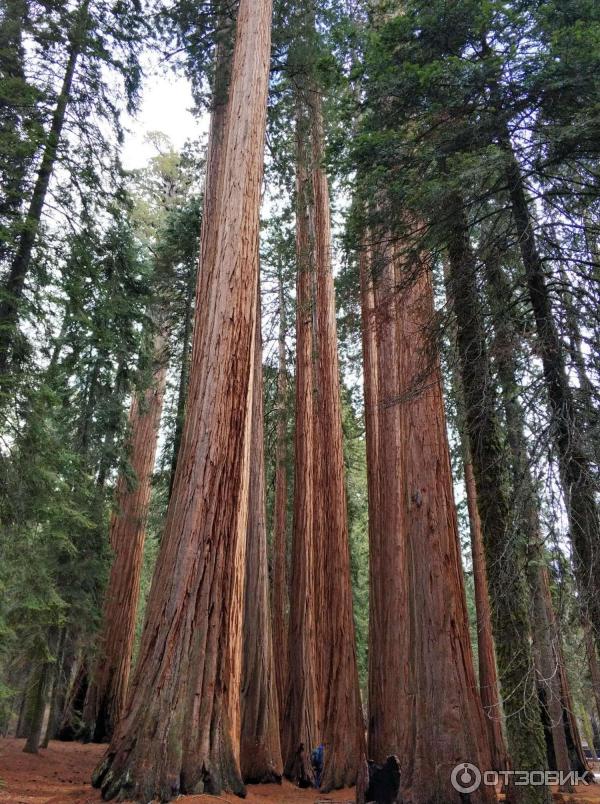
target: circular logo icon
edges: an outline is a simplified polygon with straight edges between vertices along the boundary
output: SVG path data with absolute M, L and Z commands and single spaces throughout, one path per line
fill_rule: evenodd
M 482 776 L 480 771 L 477 767 L 470 763 L 461 763 L 453 769 L 451 776 L 451 781 L 453 788 L 459 792 L 468 794 L 478 789 L 481 783 Z

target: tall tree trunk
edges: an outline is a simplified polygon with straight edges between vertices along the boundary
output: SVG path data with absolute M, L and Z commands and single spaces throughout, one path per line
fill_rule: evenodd
M 314 777 L 309 753 L 318 741 L 318 715 L 316 697 L 315 593 L 314 548 L 314 451 L 315 447 L 313 386 L 313 329 L 311 241 L 309 216 L 310 194 L 310 178 L 308 170 L 307 123 L 305 115 L 298 108 L 296 123 L 296 256 L 297 260 L 296 383 L 295 476 L 288 648 L 288 670 L 282 746 L 285 776 L 303 786 L 314 785 Z
M 155 337 L 153 348 L 154 369 L 151 386 L 144 392 L 134 396 L 129 417 L 128 457 L 134 476 L 133 482 L 127 471 L 119 475 L 115 497 L 115 508 L 110 525 L 110 541 L 114 554 L 109 580 L 105 595 L 103 621 L 99 642 L 99 652 L 92 672 L 83 713 L 84 733 L 93 741 L 102 742 L 110 738 L 124 710 L 133 651 L 147 521 L 151 495 L 152 480 L 166 381 L 167 365 L 165 332 L 159 331 Z
M 282 275 L 278 276 L 279 314 L 277 397 L 277 415 L 275 489 L 275 497 L 273 523 L 273 581 L 272 586 L 273 632 L 273 642 L 278 658 L 275 667 L 280 716 L 280 732 L 283 736 L 283 722 L 287 673 L 287 612 L 289 598 L 287 584 L 287 449 L 286 444 L 287 398 L 286 335 L 286 317 Z
M 552 434 L 560 468 L 573 548 L 574 569 L 581 598 L 593 627 L 596 641 L 600 645 L 600 515 L 596 498 L 596 489 L 586 453 L 582 445 L 573 397 L 566 371 L 564 348 L 555 324 L 543 263 L 538 250 L 528 200 L 520 167 L 513 152 L 509 137 L 506 133 L 499 140 L 506 153 L 506 176 L 518 240 L 525 269 L 530 301 L 533 309 L 552 423 Z
M 27 214 L 25 218 L 19 244 L 3 288 L 3 296 L 0 305 L 0 383 L 2 383 L 8 371 L 15 339 L 19 316 L 19 306 L 24 293 L 25 283 L 30 267 L 32 251 L 38 232 L 47 192 L 54 167 L 60 142 L 67 108 L 70 101 L 71 88 L 77 62 L 83 47 L 88 18 L 89 0 L 84 0 L 76 12 L 72 31 L 69 41 L 68 57 L 62 84 L 53 115 L 36 181 Z
M 187 278 L 186 303 L 182 341 L 182 355 L 180 371 L 174 437 L 170 471 L 169 492 L 169 498 L 172 492 L 185 416 L 185 409 L 188 389 L 190 360 L 190 347 L 192 332 L 192 324 L 194 293 L 196 270 L 190 265 Z
M 478 506 L 477 489 L 469 445 L 469 436 L 466 422 L 464 393 L 459 365 L 455 361 L 453 369 L 453 384 L 458 416 L 458 425 L 461 447 L 469 521 L 475 600 L 477 631 L 479 682 L 480 695 L 486 718 L 493 768 L 498 771 L 507 770 L 510 765 L 502 724 L 502 709 L 501 705 L 492 620 L 484 545 Z M 450 317 L 451 340 L 453 347 L 457 348 L 456 318 Z M 446 260 L 444 267 L 444 274 L 447 293 L 451 296 L 449 284 L 449 268 Z
M 312 169 L 312 192 L 314 207 L 314 251 L 315 273 L 316 363 L 315 367 L 318 405 L 317 414 L 322 481 L 315 496 L 315 506 L 322 509 L 322 561 L 316 569 L 320 574 L 324 601 L 317 620 L 324 625 L 323 638 L 318 640 L 317 649 L 323 656 L 321 681 L 324 694 L 322 704 L 322 734 L 325 747 L 321 789 L 327 791 L 355 784 L 358 768 L 365 753 L 364 732 L 356 656 L 345 481 L 334 281 L 331 260 L 331 233 L 328 183 L 324 167 L 323 125 L 320 95 L 315 91 L 310 98 Z
M 475 596 L 478 648 L 479 685 L 481 699 L 485 715 L 494 769 L 499 771 L 508 769 L 508 756 L 502 728 L 502 716 L 493 632 L 483 539 L 477 501 L 477 493 L 473 466 L 468 454 L 464 461 L 464 471 L 470 529 Z
M 249 504 L 246 555 L 246 578 L 244 598 L 243 661 L 242 688 L 241 772 L 245 783 L 280 782 L 283 772 L 279 728 L 279 712 L 272 636 L 268 568 L 265 500 L 262 348 L 260 303 L 260 292 L 258 288 L 252 399 L 252 429 L 250 451 L 252 463 L 249 491 Z
M 121 794 L 146 800 L 156 797 L 168 800 L 183 792 L 219 793 L 223 788 L 244 795 L 239 761 L 243 588 L 248 503 L 250 420 L 258 264 L 259 213 L 270 52 L 271 0 L 240 0 L 229 93 L 222 142 L 211 141 L 207 182 L 211 213 L 203 216 L 200 265 L 195 326 L 187 411 L 173 491 L 148 604 L 139 657 L 127 705 L 107 753 L 93 778 L 107 799 Z
M 370 373 L 379 380 L 375 388 L 377 419 L 372 428 L 373 436 L 378 438 L 374 446 L 367 443 L 367 454 L 371 453 L 378 462 L 378 472 L 367 481 L 378 508 L 368 510 L 373 525 L 368 534 L 376 540 L 369 545 L 370 570 L 369 692 L 368 756 L 377 762 L 383 762 L 388 755 L 399 753 L 407 723 L 399 716 L 403 691 L 409 688 L 408 662 L 403 650 L 407 643 L 408 609 L 406 534 L 405 489 L 402 417 L 398 399 L 400 384 L 399 370 L 400 360 L 397 321 L 396 281 L 391 247 L 386 250 L 379 247 L 370 249 L 373 290 L 373 321 L 375 364 Z
M 529 597 L 526 580 L 526 540 L 522 534 L 511 533 L 510 475 L 502 442 L 490 365 L 476 281 L 476 264 L 469 240 L 468 226 L 461 198 L 451 197 L 446 207 L 448 219 L 449 287 L 457 324 L 457 341 L 465 403 L 465 417 L 477 489 L 477 496 L 484 543 L 498 665 L 506 719 L 509 752 L 514 767 L 520 770 L 540 770 L 546 767 L 545 746 L 535 684 L 529 615 Z M 525 802 L 538 803 L 550 801 L 546 787 L 514 788 L 513 794 Z
M 546 735 L 548 764 L 551 769 L 568 773 L 571 768 L 563 712 L 564 708 L 558 658 L 559 637 L 549 587 L 539 514 L 539 503 L 527 452 L 525 430 L 525 416 L 520 402 L 516 368 L 516 354 L 518 335 L 512 319 L 506 312 L 510 308 L 511 290 L 499 261 L 499 255 L 493 251 L 485 261 L 485 273 L 489 288 L 488 295 L 494 330 L 494 348 L 505 416 L 507 438 L 512 460 L 512 503 L 518 525 L 526 538 L 528 549 L 527 575 L 531 592 L 531 621 L 537 685 L 543 724 Z M 563 789 L 570 790 L 570 784 Z
M 374 579 L 370 642 L 369 755 L 381 764 L 389 754 L 397 754 L 401 768 L 399 802 L 462 802 L 465 796 L 451 785 L 451 771 L 460 763 L 471 762 L 483 771 L 492 767 L 483 709 L 477 692 L 470 643 L 438 357 L 432 336 L 433 296 L 429 266 L 421 256 L 402 252 L 392 243 L 373 257 L 378 342 L 380 490 L 379 533 L 370 553 L 380 572 Z M 471 802 L 494 801 L 494 791 L 482 785 L 470 795 Z

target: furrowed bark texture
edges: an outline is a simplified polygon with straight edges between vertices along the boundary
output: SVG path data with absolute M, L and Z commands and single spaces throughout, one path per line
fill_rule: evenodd
M 587 455 L 581 443 L 580 428 L 566 370 L 564 348 L 556 327 L 543 263 L 538 250 L 528 200 L 520 167 L 513 152 L 510 140 L 507 135 L 500 141 L 506 152 L 506 175 L 513 214 L 526 276 L 530 300 L 534 315 L 551 416 L 553 436 L 561 474 L 570 527 L 575 573 L 581 597 L 594 631 L 596 641 L 600 646 L 600 513 L 596 497 L 597 490 Z
M 252 402 L 251 464 L 246 554 L 246 572 L 244 608 L 242 699 L 241 764 L 242 777 L 246 783 L 280 782 L 283 772 L 279 728 L 279 714 L 272 640 L 267 548 L 265 496 L 262 347 L 260 305 L 258 295 L 255 341 Z
M 313 668 L 315 700 L 310 704 L 315 722 L 314 733 L 296 736 L 285 744 L 287 769 L 296 781 L 303 781 L 305 763 L 299 762 L 301 742 L 308 759 L 312 749 L 322 742 L 325 746 L 323 770 L 320 781 L 321 790 L 327 791 L 354 784 L 364 748 L 363 729 L 355 646 L 342 437 L 342 425 L 334 286 L 331 259 L 331 239 L 328 183 L 323 164 L 323 140 L 321 102 L 316 88 L 309 98 L 305 92 L 298 92 L 297 155 L 298 194 L 297 251 L 300 276 L 299 305 L 309 304 L 305 319 L 297 324 L 307 330 L 307 315 L 311 316 L 311 367 L 306 373 L 314 395 L 307 424 L 311 431 L 312 449 L 305 456 L 310 466 L 303 465 L 295 482 L 310 484 L 312 501 L 311 566 L 312 584 L 310 605 L 314 627 L 308 635 L 314 641 L 309 650 L 315 663 Z M 305 678 L 293 668 L 290 654 L 290 689 L 295 696 L 305 685 Z M 293 588 L 291 602 L 292 608 L 306 605 Z M 303 418 L 304 411 L 300 400 L 297 418 Z
M 166 381 L 167 366 L 165 334 L 158 332 L 155 338 L 153 359 L 155 364 L 151 386 L 144 393 L 134 396 L 129 416 L 129 434 L 128 455 L 134 479 L 122 472 L 118 478 L 115 499 L 115 508 L 110 525 L 110 540 L 114 555 L 104 603 L 103 622 L 99 640 L 100 650 L 92 672 L 83 713 L 84 731 L 87 738 L 100 743 L 110 738 L 124 710 L 133 650 L 147 520 L 150 502 L 152 481 Z
M 71 88 L 77 63 L 83 47 L 88 20 L 88 12 L 89 0 L 84 0 L 76 12 L 73 28 L 70 38 L 67 62 L 60 92 L 58 96 L 39 169 L 17 249 L 4 285 L 0 310 L 0 384 L 8 371 L 16 336 L 19 317 L 19 306 L 25 290 L 25 284 L 29 271 L 33 249 L 39 228 L 50 180 L 54 169 L 68 105 L 71 98 Z
M 273 625 L 272 624 L 273 643 L 276 647 L 277 659 L 275 665 L 276 679 L 280 716 L 280 734 L 283 735 L 283 722 L 287 677 L 287 622 L 288 600 L 287 571 L 287 473 L 286 418 L 287 378 L 285 344 L 286 326 L 285 303 L 283 289 L 283 283 L 281 275 L 278 279 L 279 317 L 277 396 L 277 433 L 275 483 L 275 496 L 273 526 L 273 572 L 272 595 Z
M 390 754 L 397 754 L 402 768 L 398 803 L 462 802 L 464 797 L 451 786 L 451 771 L 459 762 L 472 762 L 482 770 L 491 768 L 487 729 L 476 685 L 469 634 L 438 357 L 432 336 L 433 298 L 429 266 L 420 255 L 401 253 L 397 244 L 379 250 L 372 263 L 377 321 L 379 396 L 379 442 L 380 501 L 379 534 L 370 554 L 380 575 L 373 579 L 370 647 L 369 756 L 381 765 Z M 470 801 L 486 802 L 494 800 L 494 793 L 483 785 L 471 794 Z
M 318 743 L 318 723 L 316 678 L 314 586 L 315 582 L 313 514 L 314 508 L 314 464 L 313 357 L 313 325 L 311 247 L 309 215 L 309 179 L 306 149 L 306 120 L 298 113 L 296 124 L 297 169 L 296 178 L 296 238 L 297 276 L 295 473 L 288 650 L 288 672 L 282 746 L 285 777 L 305 786 L 315 784 L 309 751 Z
M 477 494 L 472 462 L 468 458 L 464 463 L 465 480 L 470 528 L 476 611 L 478 651 L 479 685 L 481 700 L 486 718 L 493 768 L 498 771 L 508 769 L 508 757 L 502 727 L 502 714 L 492 626 L 490 603 L 482 532 L 477 502 Z
M 451 198 L 448 205 L 448 220 L 453 222 L 448 234 L 449 270 L 449 291 L 456 316 L 458 349 L 465 403 L 465 417 L 477 489 L 477 497 L 483 535 L 497 657 L 506 721 L 509 752 L 514 768 L 521 770 L 540 770 L 546 767 L 545 746 L 536 689 L 529 617 L 529 597 L 526 579 L 526 538 L 520 533 L 511 533 L 510 477 L 502 444 L 491 371 L 476 282 L 476 264 L 469 240 L 468 226 L 460 198 Z M 550 801 L 547 788 L 530 786 L 512 789 L 513 799 L 542 804 Z
M 258 264 L 258 229 L 270 48 L 271 0 L 240 0 L 228 102 L 222 137 L 212 137 L 208 179 L 209 211 L 203 218 L 196 315 L 186 420 L 163 539 L 150 594 L 140 653 L 127 705 L 107 753 L 93 778 L 107 799 L 120 795 L 148 802 L 155 797 L 166 801 L 183 792 L 219 793 L 222 789 L 244 795 L 239 762 L 243 589 L 248 500 L 250 420 Z
M 318 411 L 319 455 L 321 462 L 321 482 L 317 490 L 315 503 L 322 511 L 321 546 L 322 560 L 319 565 L 323 601 L 318 620 L 322 625 L 322 637 L 317 644 L 317 655 L 322 655 L 322 737 L 325 747 L 321 789 L 326 791 L 354 785 L 361 760 L 365 756 L 364 731 L 357 668 L 352 596 L 344 462 L 334 283 L 331 260 L 331 227 L 328 183 L 323 163 L 323 129 L 321 103 L 318 93 L 313 93 L 310 104 L 312 165 L 312 188 L 314 207 L 314 253 L 315 275 L 316 367 Z

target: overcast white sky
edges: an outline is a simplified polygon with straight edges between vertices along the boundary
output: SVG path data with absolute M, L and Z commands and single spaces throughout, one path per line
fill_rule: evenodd
M 196 138 L 207 130 L 208 120 L 206 115 L 198 121 L 189 110 L 194 106 L 189 82 L 183 77 L 175 74 L 171 71 L 162 71 L 159 75 L 156 70 L 148 70 L 144 81 L 141 108 L 136 117 L 125 120 L 127 131 L 122 155 L 124 167 L 130 169 L 142 167 L 155 152 L 152 147 L 144 142 L 145 134 L 150 131 L 160 131 L 169 136 L 175 148 L 180 149 L 188 138 Z

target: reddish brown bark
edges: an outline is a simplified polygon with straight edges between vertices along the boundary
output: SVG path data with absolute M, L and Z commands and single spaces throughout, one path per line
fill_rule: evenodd
M 183 792 L 244 792 L 239 763 L 242 598 L 249 481 L 248 460 L 258 261 L 258 229 L 270 48 L 271 0 L 241 0 L 222 144 L 214 142 L 222 153 L 211 155 L 208 182 L 210 189 L 210 213 L 203 216 L 201 255 L 194 336 L 187 410 L 173 491 L 150 595 L 139 658 L 126 709 L 95 779 L 106 799 L 120 795 L 146 800 L 168 800 Z
M 273 587 L 272 591 L 273 611 L 273 643 L 277 651 L 276 680 L 280 714 L 280 731 L 283 735 L 283 721 L 287 675 L 287 618 L 288 600 L 287 577 L 287 472 L 286 417 L 287 379 L 285 344 L 286 330 L 285 307 L 282 280 L 279 276 L 279 313 L 280 317 L 278 345 L 277 410 L 277 432 L 274 515 L 273 520 Z
M 352 595 L 345 481 L 334 281 L 331 260 L 331 232 L 328 182 L 323 164 L 323 128 L 320 96 L 315 92 L 311 99 L 312 186 L 314 209 L 314 252 L 315 274 L 316 366 L 321 480 L 314 504 L 322 511 L 321 540 L 322 561 L 317 569 L 321 572 L 322 605 L 318 620 L 322 625 L 322 637 L 317 644 L 317 651 L 322 657 L 322 734 L 325 747 L 321 789 L 327 791 L 355 784 L 359 764 L 365 753 L 364 732 L 357 668 Z
M 279 713 L 271 625 L 267 549 L 265 497 L 262 348 L 260 305 L 260 295 L 257 304 L 252 400 L 252 428 L 250 448 L 252 468 L 250 476 L 246 558 L 246 574 L 244 602 L 243 663 L 242 688 L 242 724 L 240 757 L 242 776 L 246 783 L 280 782 L 283 773 L 279 728 Z
M 477 626 L 479 681 L 480 695 L 486 718 L 493 768 L 499 771 L 508 769 L 508 757 L 502 729 L 502 718 L 492 625 L 483 541 L 477 503 L 476 485 L 471 460 L 464 460 L 464 470 L 470 528 Z
M 429 268 L 423 260 L 409 260 L 393 246 L 379 252 L 374 263 L 379 388 L 380 526 L 374 551 L 378 551 L 379 576 L 372 591 L 372 630 L 369 648 L 371 676 L 370 681 L 369 755 L 381 764 L 390 753 L 398 755 L 401 766 L 401 787 L 397 801 L 424 802 L 461 802 L 464 798 L 451 785 L 451 770 L 461 762 L 471 762 L 483 770 L 492 767 L 483 709 L 477 692 L 469 636 L 438 357 L 429 331 L 433 315 L 433 299 Z M 469 796 L 471 801 L 494 801 L 495 793 L 483 785 Z
M 401 410 L 397 400 L 400 385 L 394 262 L 385 252 L 373 250 L 372 268 L 375 312 L 374 325 L 376 340 L 375 348 L 377 363 L 374 372 L 378 378 L 377 423 L 378 442 L 375 447 L 367 446 L 367 450 L 377 455 L 379 460 L 378 473 L 374 479 L 369 478 L 369 488 L 378 488 L 377 509 L 370 511 L 370 516 L 378 526 L 369 534 L 377 539 L 370 543 L 370 567 L 369 698 L 368 755 L 376 762 L 383 763 L 388 755 L 397 753 L 402 743 L 402 730 L 405 724 L 390 707 L 390 702 L 400 703 L 402 691 L 408 688 L 408 655 L 402 656 L 399 639 L 405 645 L 408 637 L 404 630 L 407 623 L 408 600 L 405 579 L 407 560 L 404 535 L 406 530 L 404 506 L 399 502 L 405 498 L 405 479 L 403 473 L 403 440 Z
M 115 496 L 115 507 L 110 526 L 110 542 L 114 555 L 105 597 L 102 628 L 98 643 L 99 651 L 92 673 L 83 713 L 84 729 L 87 736 L 94 741 L 101 742 L 110 737 L 124 709 L 133 650 L 147 520 L 150 501 L 152 480 L 166 380 L 167 364 L 165 352 L 166 339 L 164 333 L 157 333 L 154 345 L 155 368 L 151 386 L 142 394 L 134 396 L 129 416 L 129 432 L 128 455 L 133 477 L 123 471 L 119 476 Z
M 316 665 L 315 644 L 313 509 L 314 505 L 314 469 L 313 464 L 314 438 L 313 387 L 313 322 L 309 214 L 309 176 L 307 168 L 305 122 L 298 113 L 296 126 L 297 152 L 296 199 L 297 310 L 296 317 L 296 385 L 295 474 L 288 651 L 288 672 L 282 746 L 285 776 L 303 785 L 315 784 L 310 759 L 310 750 L 317 744 L 318 734 L 317 728 L 318 720 L 315 669 Z
M 298 95 L 297 152 L 298 209 L 297 224 L 297 255 L 299 267 L 299 329 L 299 353 L 297 383 L 303 391 L 298 399 L 297 418 L 299 422 L 305 417 L 311 443 L 305 454 L 306 444 L 297 444 L 297 493 L 301 498 L 310 495 L 312 511 L 310 539 L 303 533 L 307 548 L 300 560 L 305 561 L 306 583 L 311 585 L 308 602 L 292 586 L 291 608 L 312 608 L 310 630 L 306 638 L 314 642 L 306 647 L 314 664 L 309 671 L 293 665 L 291 651 L 289 665 L 291 695 L 297 696 L 310 687 L 306 684 L 308 671 L 315 700 L 304 703 L 314 724 L 312 730 L 296 734 L 285 743 L 286 772 L 297 781 L 308 781 L 312 775 L 306 768 L 311 749 L 324 742 L 324 765 L 320 783 L 324 791 L 354 784 L 364 749 L 363 729 L 355 646 L 345 485 L 334 285 L 331 262 L 331 239 L 328 183 L 323 164 L 323 138 L 321 105 L 318 91 Z M 314 392 L 314 397 L 306 408 L 306 394 Z M 300 762 L 300 743 L 304 746 L 305 758 Z

